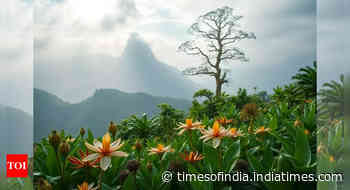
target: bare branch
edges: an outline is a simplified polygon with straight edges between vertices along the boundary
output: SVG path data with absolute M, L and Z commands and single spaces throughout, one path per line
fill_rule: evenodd
M 199 67 L 193 67 L 185 69 L 183 72 L 184 75 L 192 76 L 199 75 L 204 75 L 215 76 L 216 74 L 215 72 L 210 70 L 211 69 L 206 66 L 203 66 L 203 65 Z
M 193 41 L 186 41 L 186 42 L 181 45 L 180 44 L 179 50 L 184 51 L 186 54 L 191 55 L 200 55 L 205 58 L 206 63 L 212 67 L 216 67 L 211 63 L 209 55 L 205 53 L 197 46 L 196 47 Z

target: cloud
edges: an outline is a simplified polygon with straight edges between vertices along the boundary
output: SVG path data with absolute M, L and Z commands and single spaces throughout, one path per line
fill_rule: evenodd
M 346 65 L 349 65 L 347 59 L 348 61 L 350 57 L 347 53 L 350 49 L 348 45 L 349 41 L 347 37 L 350 26 L 346 24 L 350 18 L 350 16 L 345 9 L 345 4 L 350 4 L 345 1 L 320 1 L 318 4 L 318 19 L 317 34 L 318 38 L 317 42 L 318 46 L 318 58 L 319 62 L 318 73 L 318 83 L 320 88 L 322 84 L 331 80 L 339 80 L 339 76 L 346 71 Z
M 39 4 L 36 15 L 41 18 L 36 19 L 35 68 L 35 81 L 42 81 L 35 84 L 39 88 L 58 88 L 53 93 L 67 95 L 61 97 L 73 97 L 72 90 L 64 89 L 63 83 L 53 85 L 48 83 L 59 80 L 64 81 L 69 81 L 77 86 L 82 86 L 86 85 L 95 87 L 112 86 L 112 82 L 108 80 L 100 80 L 98 75 L 104 75 L 110 66 L 116 63 L 118 59 L 122 54 L 130 34 L 137 32 L 151 48 L 154 55 L 157 59 L 181 70 L 189 66 L 197 65 L 200 59 L 177 52 L 177 48 L 182 42 L 191 38 L 187 30 L 198 16 L 219 7 L 228 5 L 234 8 L 236 13 L 244 16 L 241 23 L 242 29 L 256 33 L 257 39 L 240 43 L 239 45 L 246 53 L 250 60 L 248 64 L 234 63 L 229 66 L 231 70 L 230 79 L 232 83 L 226 88 L 231 92 L 236 90 L 240 87 L 260 86 L 262 90 L 270 90 L 277 85 L 288 83 L 291 77 L 300 67 L 311 64 L 316 58 L 316 3 L 312 1 L 258 1 L 253 5 L 245 0 L 201 1 L 201 2 L 182 0 L 164 2 L 163 0 L 155 0 L 151 2 L 147 0 L 123 0 L 115 1 L 107 0 L 103 3 L 95 1 L 67 0 L 58 4 L 47 3 L 47 0 L 39 0 L 45 2 Z M 209 78 L 195 77 L 194 81 L 208 87 L 213 87 L 213 83 Z M 59 71 L 65 71 L 65 74 L 59 74 Z M 96 60 L 93 65 L 90 60 Z M 110 57 L 110 59 L 101 57 Z
M 0 104 L 19 108 L 29 113 L 32 113 L 32 106 L 33 68 L 33 33 L 32 26 L 33 22 L 32 15 L 32 7 L 31 2 L 19 0 L 2 2 L 0 9 L 0 25 L 2 26 L 0 29 L 0 75 Z
M 114 13 L 105 15 L 101 22 L 101 27 L 102 25 L 103 30 L 109 31 L 113 31 L 114 30 L 116 26 L 121 26 L 121 27 L 126 24 L 127 24 L 128 21 L 132 19 L 136 19 L 140 14 L 137 9 L 134 0 L 119 0 L 116 7 L 115 6 L 115 11 Z

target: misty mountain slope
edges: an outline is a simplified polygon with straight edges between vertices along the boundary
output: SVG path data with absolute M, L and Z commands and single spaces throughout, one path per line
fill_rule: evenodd
M 167 60 L 158 60 L 154 55 L 149 45 L 142 39 L 135 34 L 130 36 L 124 49 L 115 49 L 121 56 L 117 57 L 104 54 L 94 54 L 83 48 L 72 50 L 70 56 L 62 56 L 59 51 L 55 52 L 49 56 L 36 52 L 35 58 L 34 77 L 35 88 L 46 90 L 53 93 L 69 102 L 80 102 L 93 94 L 95 89 L 101 88 L 108 89 L 119 89 L 125 92 L 142 92 L 156 96 L 164 96 L 169 97 L 191 99 L 198 86 L 191 79 L 187 78 L 176 68 L 165 64 Z M 176 54 L 176 49 L 173 53 Z
M 1 156 L 3 156 L 3 153 L 12 154 L 27 154 L 31 153 L 32 148 L 33 136 L 33 120 L 32 116 L 18 109 L 13 108 L 0 105 L 0 148 Z
M 130 88 L 126 91 L 140 91 L 149 93 L 153 95 L 174 97 L 191 98 L 197 86 L 189 79 L 185 78 L 179 70 L 175 68 L 163 63 L 156 58 L 148 44 L 141 39 L 137 34 L 132 34 L 129 39 L 122 55 L 120 58 L 117 70 L 121 77 L 122 78 L 129 78 L 128 84 Z
M 159 112 L 157 105 L 162 103 L 166 103 L 171 105 L 178 109 L 187 110 L 191 106 L 191 102 L 187 100 L 174 98 L 153 96 L 143 93 L 127 93 L 113 89 L 101 89 L 95 91 L 94 95 L 79 103 L 73 104 L 66 103 L 56 96 L 45 91 L 37 89 L 34 89 L 34 111 L 35 115 L 34 120 L 34 139 L 37 141 L 46 136 L 53 130 L 58 130 L 65 129 L 70 133 L 77 134 L 80 128 L 82 127 L 91 129 L 95 135 L 103 135 L 106 131 L 108 124 L 111 120 L 116 121 L 122 120 L 133 114 L 140 114 L 145 113 L 151 115 L 153 115 Z

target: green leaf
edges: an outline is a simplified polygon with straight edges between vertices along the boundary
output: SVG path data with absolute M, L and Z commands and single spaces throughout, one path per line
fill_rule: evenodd
M 206 165 L 207 167 L 210 171 L 211 172 L 215 171 L 218 167 L 219 159 L 218 154 L 218 150 L 217 150 L 210 145 L 208 144 L 203 144 L 203 150 L 204 154 L 206 157 L 206 159 L 203 159 L 206 161 Z
M 259 173 L 265 173 L 267 171 L 263 166 L 260 161 L 255 158 L 255 156 L 250 153 L 247 153 L 247 156 L 249 164 L 250 164 L 254 171 L 258 172 Z
M 113 190 L 113 188 L 109 186 L 108 185 L 103 183 L 102 186 L 102 190 Z
M 123 185 L 123 188 L 121 189 L 126 190 L 136 190 L 136 188 L 137 190 L 136 185 L 134 181 L 134 175 L 130 175 L 132 174 L 128 175 L 128 176 Z
M 239 140 L 233 143 L 232 143 L 228 150 L 224 153 L 224 169 L 227 171 L 225 172 L 230 172 L 234 167 L 236 162 L 240 155 L 240 142 Z
M 93 143 L 94 139 L 94 137 L 92 132 L 89 128 L 88 131 L 88 136 L 87 140 L 91 145 Z
M 46 160 L 46 165 L 48 169 L 48 171 L 50 176 L 58 176 L 59 174 L 58 168 L 59 160 L 56 159 L 56 154 L 54 148 L 50 146 L 47 146 L 48 154 Z
M 311 161 L 311 152 L 308 140 L 308 136 L 304 133 L 304 129 L 302 128 L 297 128 L 296 133 L 295 153 L 296 164 L 302 167 L 304 167 L 309 165 Z
M 262 163 L 266 169 L 267 168 L 269 171 L 272 167 L 272 165 L 274 160 L 273 153 L 271 149 L 269 144 L 266 146 L 265 146 L 264 150 Z
M 273 131 L 277 129 L 278 127 L 278 123 L 277 116 L 278 115 L 274 114 L 269 124 L 269 128 L 273 130 Z

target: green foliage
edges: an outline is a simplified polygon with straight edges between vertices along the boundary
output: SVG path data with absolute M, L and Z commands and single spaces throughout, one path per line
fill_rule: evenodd
M 120 122 L 120 126 L 119 129 L 120 131 L 118 136 L 124 139 L 146 139 L 154 137 L 160 134 L 164 134 L 160 138 L 167 139 L 175 134 L 175 129 L 180 121 L 184 121 L 185 117 L 185 112 L 178 110 L 167 104 L 161 104 L 157 106 L 160 110 L 159 114 L 151 118 L 150 119 L 146 113 L 140 116 L 133 115 L 126 119 Z
M 265 103 L 269 100 L 268 96 L 265 91 L 258 94 L 254 94 L 248 95 L 247 90 L 240 88 L 237 93 L 237 95 L 230 96 L 224 92 L 221 96 L 215 96 L 214 93 L 206 89 L 203 89 L 196 92 L 193 97 L 194 99 L 192 103 L 192 107 L 190 109 L 190 116 L 196 119 L 205 118 L 228 117 L 232 117 L 232 114 L 242 109 L 245 104 L 252 103 L 261 104 Z
M 204 142 L 199 138 L 201 134 L 199 130 L 187 132 L 180 136 L 175 134 L 178 123 L 184 121 L 184 113 L 164 104 L 159 106 L 161 110 L 157 117 L 149 118 L 145 115 L 139 117 L 132 116 L 118 124 L 117 137 L 122 137 L 125 144 L 121 150 L 129 154 L 127 158 L 118 157 L 112 158 L 112 166 L 100 177 L 101 170 L 97 168 L 88 168 L 74 169 L 72 164 L 66 159 L 70 156 L 79 157 L 78 150 L 86 150 L 84 142 L 92 143 L 94 139 L 101 139 L 88 130 L 86 137 L 78 136 L 70 144 L 70 151 L 66 157 L 56 152 L 47 139 L 43 139 L 36 145 L 34 161 L 35 180 L 45 180 L 52 185 L 54 189 L 72 189 L 85 181 L 89 183 L 101 184 L 103 189 L 114 189 L 119 186 L 125 189 L 207 189 L 226 189 L 230 187 L 237 187 L 237 184 L 214 182 L 185 182 L 162 183 L 161 174 L 166 170 L 190 173 L 215 173 L 220 171 L 231 172 L 237 171 L 237 163 L 246 160 L 250 172 L 285 171 L 296 173 L 315 173 L 316 163 L 315 149 L 316 129 L 316 107 L 314 102 L 303 105 L 303 111 L 297 106 L 290 110 L 287 101 L 276 104 L 270 105 L 266 111 L 259 114 L 252 123 L 243 121 L 228 123 L 224 128 L 238 127 L 244 136 L 234 138 L 224 137 L 218 148 L 213 148 L 211 142 Z M 268 183 L 250 185 L 254 189 L 265 189 L 272 190 L 282 188 L 295 189 L 297 184 L 289 183 L 280 185 Z M 149 155 L 148 150 L 160 143 L 171 146 L 174 151 L 159 155 Z M 186 152 L 196 151 L 205 156 L 203 160 L 193 163 L 185 161 L 182 156 Z M 124 175 L 130 160 L 137 160 L 140 164 L 135 174 L 127 171 L 127 176 Z M 208 118 L 199 119 L 208 129 L 214 123 L 215 118 Z M 222 115 L 239 120 L 240 112 L 232 111 L 229 113 L 218 113 Z M 270 129 L 266 134 L 254 134 L 263 125 Z M 136 137 L 141 143 L 139 150 L 135 148 Z M 61 139 L 68 139 L 69 135 L 62 132 Z M 302 124 L 298 126 L 293 125 L 298 118 Z M 212 98 L 207 91 L 201 91 L 208 96 L 208 101 Z M 247 130 L 250 125 L 254 129 L 252 133 Z M 223 96 L 224 102 L 232 98 Z
M 277 103 L 282 102 L 287 102 L 292 106 L 297 105 L 305 100 L 304 96 L 301 95 L 298 90 L 298 86 L 294 83 L 290 84 L 280 87 L 279 86 L 273 89 L 274 93 L 272 96 L 272 98 L 273 102 Z
M 34 159 L 34 176 L 36 187 L 45 184 L 51 185 L 53 190 L 64 189 L 73 189 L 84 182 L 97 184 L 101 189 L 123 189 L 127 190 L 138 189 L 205 189 L 209 190 L 226 189 L 253 189 L 272 190 L 285 189 L 289 190 L 298 189 L 316 189 L 316 184 L 267 182 L 252 183 L 220 182 L 181 182 L 174 179 L 168 183 L 162 182 L 162 173 L 166 171 L 202 174 L 210 173 L 243 171 L 251 176 L 253 172 L 266 173 L 271 171 L 280 172 L 315 174 L 319 162 L 316 156 L 316 136 L 319 132 L 323 134 L 321 141 L 327 148 L 322 150 L 323 156 L 320 162 L 328 163 L 335 163 L 342 151 L 342 145 L 339 140 L 343 138 L 343 129 L 337 121 L 336 127 L 322 131 L 316 129 L 316 105 L 314 95 L 308 92 L 301 93 L 302 89 L 309 91 L 313 86 L 305 83 L 313 73 L 311 66 L 300 70 L 294 78 L 297 82 L 281 87 L 277 87 L 271 96 L 264 91 L 249 95 L 245 89 L 239 89 L 237 95 L 229 95 L 223 92 L 220 97 L 205 88 L 194 93 L 194 99 L 188 115 L 183 111 L 178 110 L 167 104 L 158 104 L 159 112 L 151 116 L 146 114 L 140 115 L 132 115 L 117 124 L 116 136 L 111 137 L 113 141 L 120 137 L 125 145 L 119 150 L 128 153 L 128 157 L 112 157 L 110 166 L 105 172 L 99 168 L 91 167 L 74 168 L 70 156 L 79 157 L 78 151 L 87 151 L 87 143 L 99 145 L 95 141 L 101 141 L 101 135 L 94 133 L 89 129 L 86 136 L 78 135 L 73 142 L 69 139 L 70 135 L 63 131 L 59 134 L 61 142 L 69 142 L 69 152 L 62 154 L 46 137 L 36 144 Z M 214 128 L 209 130 L 215 124 L 219 124 L 222 133 L 216 133 L 213 138 L 221 134 L 219 146 L 213 146 L 213 139 L 202 140 L 203 133 L 215 132 Z M 336 82 L 328 85 L 333 90 L 324 100 L 333 100 L 339 86 Z M 189 152 L 198 153 L 201 157 L 195 161 Z M 180 136 L 178 126 L 185 131 Z M 158 153 L 154 150 L 167 150 L 162 153 Z M 101 165 L 101 160 L 97 159 L 96 163 Z M 322 167 L 329 168 L 326 163 Z M 97 126 L 102 129 L 106 127 Z
M 3 190 L 33 190 L 33 186 L 31 182 L 31 178 L 5 178 L 4 176 L 0 176 L 0 189 Z
M 316 96 L 317 90 L 317 63 L 316 60 L 313 64 L 313 67 L 307 66 L 298 70 L 300 71 L 295 75 L 291 78 L 294 79 L 296 81 L 298 94 L 299 94 L 306 98 L 307 99 L 313 98 Z
M 340 75 L 340 80 L 339 82 L 332 80 L 331 82 L 323 84 L 323 88 L 319 91 L 318 95 L 319 105 L 319 113 L 324 117 L 332 119 L 330 120 L 342 118 L 344 115 L 345 96 L 344 95 L 344 75 Z
M 317 150 L 319 159 L 319 163 L 318 168 L 319 172 L 323 172 L 344 173 L 344 158 L 345 146 L 344 142 L 345 130 L 344 112 L 345 112 L 344 79 L 344 75 L 341 75 L 339 82 L 334 80 L 324 84 L 318 94 L 318 126 L 319 124 L 318 133 L 318 146 Z M 337 189 L 337 182 L 320 182 L 318 188 L 319 189 Z
M 288 102 L 291 107 L 302 104 L 306 101 L 315 99 L 316 98 L 317 86 L 317 66 L 315 61 L 312 66 L 314 67 L 307 66 L 303 68 L 299 69 L 298 73 L 293 76 L 292 78 L 295 82 L 288 84 L 287 84 L 282 87 L 278 86 L 272 90 L 274 91 L 274 92 L 271 98 L 272 98 L 272 102 L 276 103 L 277 102 Z

